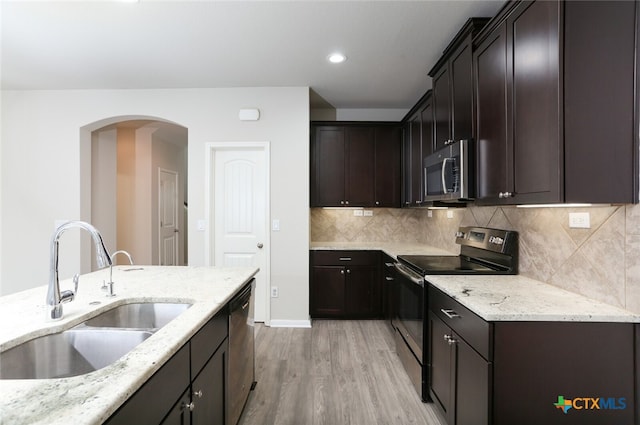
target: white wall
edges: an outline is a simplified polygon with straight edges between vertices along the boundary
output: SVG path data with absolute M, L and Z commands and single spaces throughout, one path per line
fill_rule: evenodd
M 281 230 L 271 236 L 271 284 L 280 287 L 280 297 L 272 301 L 271 318 L 277 320 L 308 320 L 309 176 L 309 89 L 305 87 L 284 88 L 232 88 L 208 89 L 140 90 L 3 91 L 2 100 L 1 191 L 2 195 L 1 248 L 4 255 L 0 277 L 0 289 L 3 295 L 47 283 L 49 263 L 49 240 L 56 219 L 88 219 L 90 215 L 90 191 L 85 182 L 90 174 L 90 144 L 92 131 L 114 122 L 129 119 L 158 119 L 174 122 L 188 129 L 189 197 L 189 265 L 204 265 L 204 233 L 197 231 L 197 220 L 204 219 L 205 193 L 205 143 L 219 141 L 248 141 L 265 140 L 271 142 L 271 216 L 281 220 Z M 70 233 L 62 238 L 60 268 L 63 277 L 69 277 L 80 268 L 80 237 Z M 258 122 L 239 122 L 238 117 L 239 108 L 255 107 L 262 111 Z

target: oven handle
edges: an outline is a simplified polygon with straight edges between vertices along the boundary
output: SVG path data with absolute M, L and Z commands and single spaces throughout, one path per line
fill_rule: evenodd
M 416 284 L 424 288 L 424 279 L 414 272 L 409 269 L 405 266 L 400 263 L 395 263 L 395 268 L 402 276 Z

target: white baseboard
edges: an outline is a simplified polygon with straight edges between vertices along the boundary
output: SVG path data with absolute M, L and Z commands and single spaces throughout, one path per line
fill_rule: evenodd
M 269 326 L 272 327 L 295 328 L 311 328 L 311 320 L 277 320 L 271 319 Z

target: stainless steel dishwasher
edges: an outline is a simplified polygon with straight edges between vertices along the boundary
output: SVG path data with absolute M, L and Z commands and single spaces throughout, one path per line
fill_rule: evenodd
M 250 282 L 230 303 L 229 330 L 228 386 L 227 384 L 228 397 L 227 420 L 226 425 L 237 425 L 249 393 L 255 385 L 254 322 L 254 295 L 255 279 Z

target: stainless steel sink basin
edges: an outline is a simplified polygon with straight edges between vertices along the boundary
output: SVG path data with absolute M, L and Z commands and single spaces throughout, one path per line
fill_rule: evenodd
M 154 333 L 148 331 L 108 329 L 85 329 L 71 329 L 63 332 L 39 337 L 0 353 L 0 379 L 37 379 L 60 378 L 80 375 L 100 369 L 116 361 Z
M 182 303 L 133 303 L 119 306 L 105 312 L 84 322 L 84 325 L 90 327 L 113 328 L 126 328 L 156 330 L 164 326 L 170 321 L 189 308 L 192 304 Z

